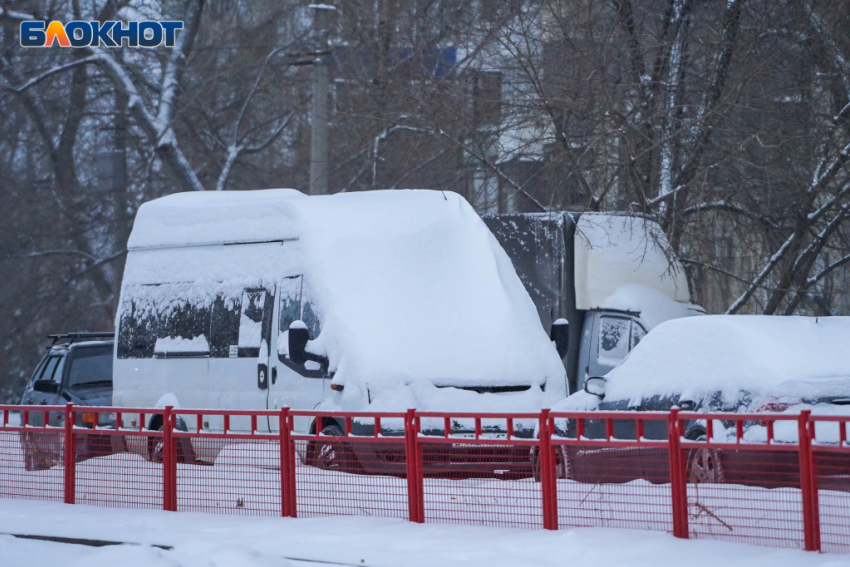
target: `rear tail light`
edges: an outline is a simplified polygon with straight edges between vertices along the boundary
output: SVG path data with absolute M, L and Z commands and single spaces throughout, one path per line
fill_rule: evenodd
M 783 412 L 789 408 L 794 404 L 781 402 L 770 401 L 762 404 L 755 409 L 755 413 L 763 413 L 767 412 L 778 413 Z M 760 426 L 767 426 L 767 422 L 763 420 L 757 420 L 753 423 Z
M 756 413 L 767 412 L 782 412 L 786 410 L 792 406 L 792 403 L 772 402 L 768 402 L 759 406 L 755 411 Z

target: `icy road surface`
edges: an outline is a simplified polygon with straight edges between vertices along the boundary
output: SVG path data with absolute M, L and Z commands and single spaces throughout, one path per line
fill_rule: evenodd
M 351 565 L 414 567 L 484 566 L 489 567 L 545 566 L 596 567 L 652 567 L 664 565 L 686 565 L 690 567 L 827 567 L 850 566 L 850 557 L 782 550 L 726 542 L 678 540 L 667 534 L 631 530 L 588 528 L 551 532 L 485 527 L 414 524 L 401 520 L 366 517 L 348 517 L 304 519 L 233 517 L 192 513 L 113 509 L 18 500 L 0 500 L 0 532 L 123 541 L 134 544 L 98 548 L 20 539 L 0 534 L 0 563 L 5 567 L 90 567 L 94 565 L 119 565 L 123 567 L 232 567 L 316 565 L 309 560 Z M 150 544 L 173 546 L 170 550 L 158 549 Z

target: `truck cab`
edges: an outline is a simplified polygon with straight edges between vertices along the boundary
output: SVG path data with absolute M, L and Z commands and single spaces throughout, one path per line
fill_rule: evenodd
M 691 304 L 688 284 L 681 266 L 667 254 L 666 238 L 658 223 L 621 213 L 552 212 L 548 213 L 520 213 L 485 216 L 484 220 L 510 258 L 537 309 L 541 324 L 556 345 L 566 370 L 569 393 L 580 390 L 589 376 L 602 376 L 620 364 L 628 354 L 653 327 L 668 319 L 704 314 L 702 307 Z

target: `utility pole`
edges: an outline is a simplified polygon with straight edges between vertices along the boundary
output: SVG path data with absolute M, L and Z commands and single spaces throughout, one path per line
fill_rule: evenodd
M 328 52 L 329 20 L 330 12 L 336 8 L 325 4 L 314 4 L 309 6 L 314 12 L 312 36 L 313 49 L 316 55 L 312 65 L 312 123 L 309 195 L 320 195 L 328 193 L 329 151 L 328 148 Z

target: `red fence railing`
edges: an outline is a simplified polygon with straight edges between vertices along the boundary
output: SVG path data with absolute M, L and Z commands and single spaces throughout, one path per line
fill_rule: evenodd
M 813 415 L 662 412 L 556 412 L 492 414 L 410 411 L 403 413 L 348 413 L 284 410 L 248 411 L 79 407 L 0 406 L 0 497 L 38 499 L 108 506 L 291 517 L 365 515 L 405 518 L 414 521 L 555 529 L 567 527 L 602 526 L 668 531 L 679 537 L 722 539 L 776 546 L 850 553 L 850 446 L 848 442 L 848 416 Z

